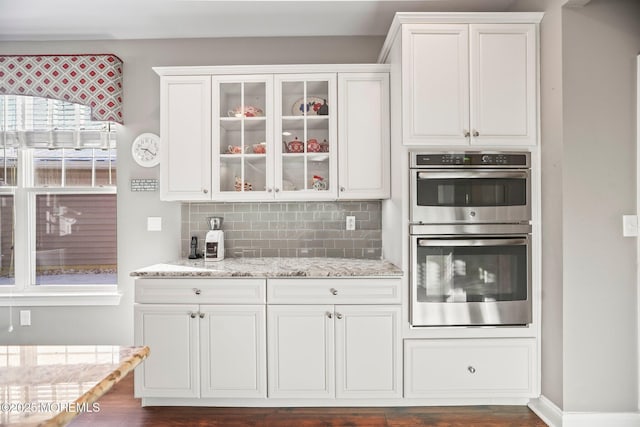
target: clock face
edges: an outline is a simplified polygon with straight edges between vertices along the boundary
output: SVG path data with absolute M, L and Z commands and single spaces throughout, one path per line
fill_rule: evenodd
M 143 133 L 134 139 L 132 146 L 132 155 L 134 159 L 140 166 L 147 167 L 152 167 L 158 165 L 160 160 L 159 155 L 160 143 L 160 139 L 157 135 L 150 133 Z

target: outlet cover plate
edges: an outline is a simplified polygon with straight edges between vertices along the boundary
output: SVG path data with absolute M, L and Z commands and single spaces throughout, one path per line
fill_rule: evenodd
M 346 216 L 346 230 L 348 231 L 352 231 L 356 229 L 356 223 L 355 216 Z

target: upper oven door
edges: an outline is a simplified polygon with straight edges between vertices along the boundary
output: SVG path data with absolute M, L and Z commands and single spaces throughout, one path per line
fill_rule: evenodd
M 530 196 L 530 173 L 529 169 L 521 170 L 487 169 L 477 170 L 424 169 L 411 169 L 411 223 L 459 223 L 464 222 L 497 223 L 518 223 L 527 222 L 531 219 Z

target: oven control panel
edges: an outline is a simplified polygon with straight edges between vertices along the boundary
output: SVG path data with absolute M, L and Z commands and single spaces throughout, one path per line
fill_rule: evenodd
M 530 157 L 529 153 L 518 153 L 508 152 L 498 153 L 467 152 L 465 153 L 411 153 L 411 168 L 452 166 L 457 167 L 499 167 L 522 168 L 528 168 L 530 164 L 529 161 Z

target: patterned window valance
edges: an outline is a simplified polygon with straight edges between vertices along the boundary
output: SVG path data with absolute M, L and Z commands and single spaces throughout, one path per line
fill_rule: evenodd
M 123 123 L 122 108 L 122 73 L 123 63 L 117 56 L 109 54 L 84 54 L 82 55 L 0 55 L 0 94 L 23 95 L 57 99 L 84 105 L 91 107 L 92 120 Z

